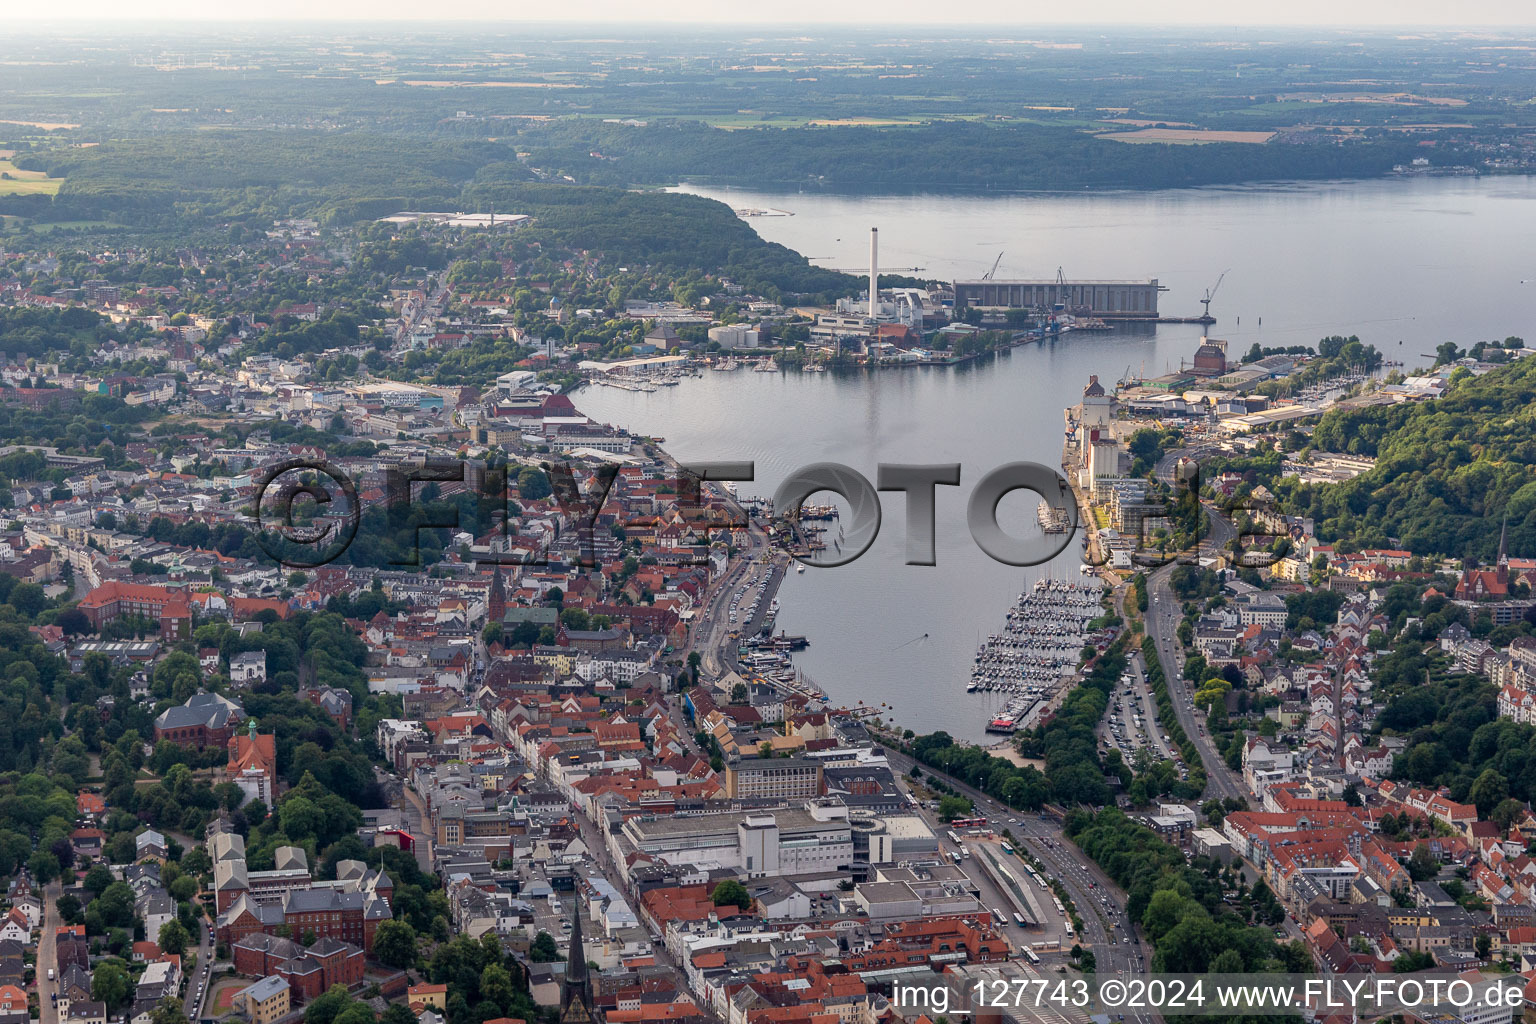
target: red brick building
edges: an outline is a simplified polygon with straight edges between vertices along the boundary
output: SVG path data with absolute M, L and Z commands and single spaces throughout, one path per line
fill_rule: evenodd
M 351 989 L 363 984 L 366 956 L 364 950 L 358 946 L 329 937 L 318 938 L 307 950 L 292 940 L 264 934 L 252 934 L 231 947 L 233 964 L 238 973 L 255 977 L 280 976 L 289 984 L 294 1002 L 303 1002 L 316 998 L 337 983 Z
M 191 635 L 191 610 L 185 591 L 165 587 L 110 581 L 92 590 L 79 602 L 78 609 L 87 616 L 94 630 L 99 631 L 122 616 L 136 615 L 157 622 L 163 636 L 184 639 Z
M 358 891 L 343 892 L 327 888 L 289 891 L 281 903 L 258 903 L 247 894 L 239 897 L 218 920 L 217 939 L 232 945 L 257 934 L 276 936 L 279 929 L 286 926 L 289 934 L 302 937 L 311 933 L 318 939 L 329 938 L 359 946 L 365 951 L 371 951 L 377 925 L 393 916 L 388 902 L 383 896 Z
M 157 743 L 163 739 L 185 746 L 204 748 L 211 745 L 228 746 L 239 726 L 247 717 L 240 702 L 219 695 L 199 692 L 182 705 L 166 709 L 154 721 L 154 738 Z

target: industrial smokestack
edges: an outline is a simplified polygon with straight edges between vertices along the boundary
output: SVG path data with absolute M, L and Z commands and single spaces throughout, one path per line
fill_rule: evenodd
M 869 281 L 868 314 L 871 319 L 876 318 L 878 313 L 878 228 L 872 226 L 870 238 L 870 262 Z

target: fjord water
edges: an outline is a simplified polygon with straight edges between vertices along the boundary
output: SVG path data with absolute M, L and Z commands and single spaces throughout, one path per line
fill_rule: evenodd
M 1536 331 L 1536 179 L 1510 177 L 1064 195 L 859 197 L 690 189 L 740 208 L 776 209 L 796 215 L 750 219 L 761 235 L 843 270 L 867 266 L 869 227 L 880 227 L 882 264 L 922 268 L 922 278 L 980 277 L 1003 252 L 998 278 L 1054 278 L 1058 265 L 1074 278 L 1157 278 L 1170 288 L 1159 301 L 1164 315 L 1194 315 L 1205 290 L 1229 270 L 1210 308 L 1220 322 L 1209 330 L 1240 354 L 1253 345 L 1312 344 L 1329 333 L 1356 334 L 1412 369 L 1443 340 L 1462 344 Z M 586 415 L 663 438 L 680 459 L 756 461 L 756 482 L 740 486 L 741 494 L 768 494 L 791 470 L 818 461 L 844 462 L 874 481 L 878 462 L 962 463 L 961 486 L 938 488 L 937 566 L 905 566 L 905 509 L 901 494 L 885 495 L 882 532 L 868 553 L 850 565 L 789 575 L 781 591 L 780 627 L 812 639 L 795 660 L 837 702 L 889 703 L 894 720 L 907 727 L 978 739 L 996 698 L 964 693 L 977 640 L 999 630 L 1008 605 L 1043 572 L 1076 578 L 1079 547 L 1075 540 L 1051 566 L 1022 570 L 995 563 L 974 545 L 965 526 L 965 502 L 979 477 L 1008 461 L 1060 462 L 1063 407 L 1076 402 L 1090 373 L 1112 386 L 1128 370 L 1161 373 L 1193 355 L 1202 328 L 1165 324 L 1074 335 L 961 367 L 826 373 L 712 372 L 648 394 L 588 386 L 575 399 Z M 1036 532 L 1033 495 L 1005 498 L 999 520 L 1019 533 Z

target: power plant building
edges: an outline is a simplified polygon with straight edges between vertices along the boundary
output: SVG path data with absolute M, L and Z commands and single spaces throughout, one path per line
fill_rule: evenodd
M 1157 319 L 1157 294 L 1162 290 L 1156 278 L 1144 281 L 1110 280 L 1061 281 L 1055 280 L 994 280 L 954 281 L 954 306 L 957 311 L 969 307 L 1001 309 L 1061 309 L 1071 314 L 1109 319 Z

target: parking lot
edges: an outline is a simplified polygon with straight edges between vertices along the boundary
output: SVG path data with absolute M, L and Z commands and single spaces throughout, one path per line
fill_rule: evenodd
M 1139 657 L 1133 659 L 1112 692 L 1099 731 L 1106 748 L 1118 748 L 1127 763 L 1135 766 L 1147 761 L 1172 760 L 1178 763 L 1180 778 L 1187 776 L 1187 768 L 1169 738 L 1158 725 L 1155 699 L 1141 670 Z

